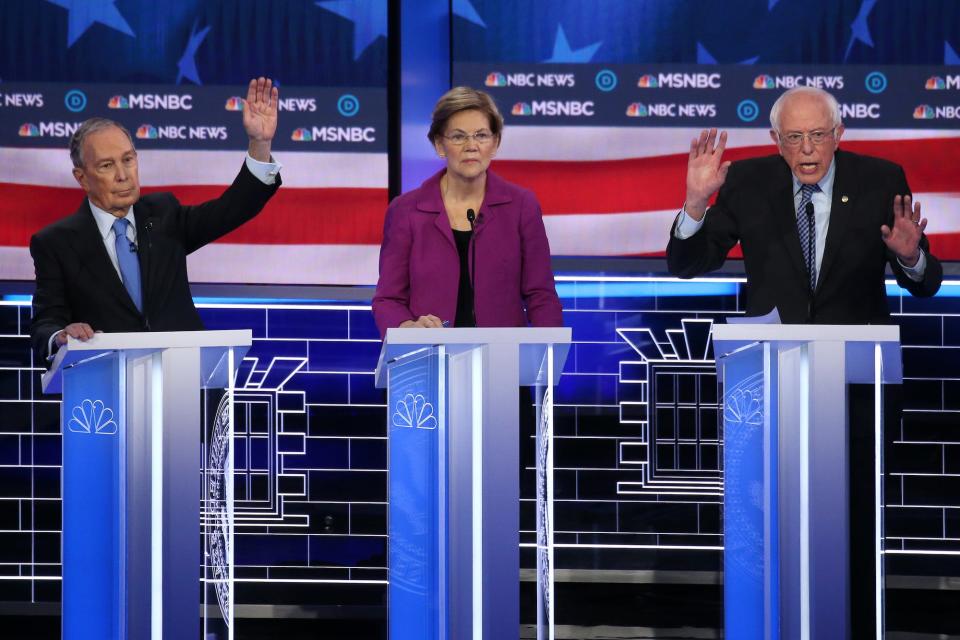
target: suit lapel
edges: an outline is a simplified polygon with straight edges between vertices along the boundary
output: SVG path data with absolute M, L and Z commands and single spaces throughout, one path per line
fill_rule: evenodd
M 134 206 L 137 230 L 138 259 L 141 277 L 141 301 L 142 307 L 146 312 L 152 276 L 150 269 L 152 248 L 152 220 L 145 206 L 138 202 Z
M 825 280 L 841 249 L 842 239 L 852 216 L 853 204 L 856 200 L 854 190 L 855 185 L 848 157 L 843 152 L 838 150 L 833 158 L 836 163 L 829 222 L 824 252 L 817 284 L 817 292 L 821 289 Z
M 122 282 L 107 253 L 103 240 L 88 202 L 85 198 L 83 203 L 78 211 L 74 214 L 75 220 L 74 231 L 76 235 L 76 242 L 72 244 L 76 249 L 80 262 L 101 285 L 104 293 L 115 298 L 133 313 L 139 313 Z
M 800 242 L 796 216 L 796 207 L 794 198 L 792 174 L 787 164 L 782 161 L 778 164 L 778 176 L 770 183 L 774 186 L 771 195 L 772 207 L 778 218 L 780 226 L 780 233 L 789 258 L 799 277 L 805 281 L 807 280 L 807 271 Z

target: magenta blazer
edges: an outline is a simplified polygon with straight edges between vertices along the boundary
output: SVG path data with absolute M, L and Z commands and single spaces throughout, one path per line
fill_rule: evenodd
M 477 218 L 469 262 L 476 271 L 473 275 L 477 327 L 562 326 L 561 305 L 556 291 L 551 267 L 549 246 L 539 204 L 532 192 L 507 182 L 488 169 L 485 196 Z M 456 314 L 460 266 L 459 256 L 441 196 L 440 181 L 443 170 L 426 180 L 420 187 L 393 199 L 386 213 L 379 263 L 379 279 L 372 304 L 375 320 L 382 337 L 387 329 L 428 314 L 453 322 Z

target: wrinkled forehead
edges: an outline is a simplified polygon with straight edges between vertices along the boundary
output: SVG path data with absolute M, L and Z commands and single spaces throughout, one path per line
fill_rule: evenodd
M 84 159 L 90 162 L 97 162 L 104 159 L 114 159 L 122 157 L 129 153 L 136 153 L 131 141 L 123 131 L 116 127 L 109 127 L 89 134 L 84 141 Z
M 830 107 L 826 100 L 819 96 L 808 94 L 798 94 L 789 98 L 783 105 L 780 117 L 780 127 L 782 131 L 807 131 L 821 129 L 830 129 L 834 124 Z

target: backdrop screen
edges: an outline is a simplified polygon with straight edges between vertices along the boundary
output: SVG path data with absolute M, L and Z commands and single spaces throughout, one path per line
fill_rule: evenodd
M 928 230 L 936 256 L 960 260 L 960 70 L 960 3 L 949 0 L 759 0 L 731 2 L 721 0 L 551 1 L 474 0 L 454 18 L 454 83 L 487 88 L 504 111 L 507 127 L 495 169 L 507 178 L 535 190 L 543 207 L 553 254 L 578 256 L 663 255 L 671 224 L 684 198 L 685 170 L 690 141 L 705 126 L 729 131 L 729 160 L 777 152 L 768 135 L 770 106 L 781 92 L 796 85 L 814 85 L 831 91 L 839 100 L 846 129 L 841 146 L 852 151 L 883 157 L 903 165 L 912 189 L 930 220 Z
M 272 149 L 282 167 L 283 186 L 257 219 L 190 257 L 190 279 L 208 282 L 326 283 L 368 282 L 374 274 L 387 194 L 386 117 L 386 2 L 214 0 L 167 0 L 153 3 L 106 0 L 0 1 L 0 242 L 0 278 L 31 280 L 35 276 L 27 248 L 30 236 L 43 226 L 76 210 L 84 197 L 73 178 L 67 150 L 69 137 L 86 117 L 107 116 L 124 124 L 136 137 L 143 191 L 171 190 L 186 204 L 216 197 L 239 171 L 247 144 L 240 113 L 248 79 L 263 75 L 276 79 L 281 91 L 279 128 Z

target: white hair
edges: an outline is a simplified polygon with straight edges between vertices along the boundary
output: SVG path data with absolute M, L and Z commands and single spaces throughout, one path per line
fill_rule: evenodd
M 814 96 L 820 98 L 830 111 L 832 118 L 832 123 L 835 127 L 841 125 L 841 112 L 839 103 L 833 95 L 822 89 L 810 86 L 798 86 L 790 89 L 780 95 L 773 105 L 770 111 L 770 119 L 771 127 L 776 131 L 780 131 L 780 117 L 782 109 L 784 105 L 790 97 L 797 95 L 804 94 Z

